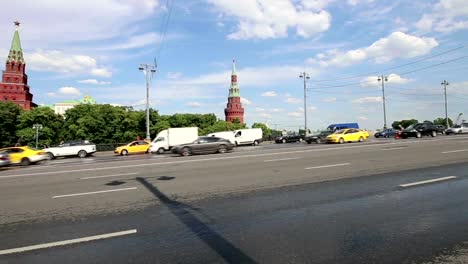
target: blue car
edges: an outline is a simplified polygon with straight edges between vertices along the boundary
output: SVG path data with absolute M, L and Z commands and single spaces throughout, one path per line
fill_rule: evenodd
M 386 138 L 394 137 L 397 132 L 397 130 L 390 128 L 391 129 L 386 129 L 378 132 L 374 134 L 375 139 L 376 138 L 381 138 L 379 137 Z

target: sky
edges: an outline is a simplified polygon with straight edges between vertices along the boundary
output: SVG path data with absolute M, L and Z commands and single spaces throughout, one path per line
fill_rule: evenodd
M 88 93 L 99 103 L 108 103 L 143 108 L 146 94 L 144 74 L 138 70 L 139 64 L 153 64 L 157 60 L 157 70 L 150 83 L 150 104 L 162 114 L 185 113 L 213 113 L 223 120 L 229 87 L 232 59 L 236 60 L 238 78 L 247 125 L 257 122 L 266 123 L 272 128 L 294 130 L 304 126 L 304 81 L 298 76 L 304 71 L 311 78 L 306 81 L 308 128 L 319 129 L 333 123 L 358 122 L 362 128 L 374 129 L 383 127 L 382 88 L 377 76 L 385 76 L 385 99 L 388 127 L 395 120 L 414 118 L 423 121 L 445 116 L 443 80 L 447 80 L 448 116 L 454 120 L 461 113 L 468 115 L 468 56 L 468 2 L 464 0 L 381 0 L 152 0 L 90 0 L 70 1 L 48 0 L 5 1 L 0 10 L 0 61 L 6 60 L 15 28 L 13 21 L 21 21 L 20 34 L 31 89 L 36 104 L 52 104 L 71 99 L 79 99 Z

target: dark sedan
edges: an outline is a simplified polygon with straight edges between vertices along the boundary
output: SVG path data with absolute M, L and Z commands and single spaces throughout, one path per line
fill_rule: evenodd
M 216 137 L 199 137 L 198 139 L 191 143 L 180 145 L 173 148 L 172 151 L 173 153 L 178 154 L 182 156 L 189 156 L 195 154 L 204 154 L 221 153 L 225 153 L 232 150 L 235 146 L 230 141 L 222 138 Z
M 304 139 L 303 135 L 295 134 L 291 134 L 289 135 L 281 136 L 276 138 L 275 141 L 277 143 L 285 143 L 298 142 L 302 142 Z
M 382 131 L 380 131 L 374 134 L 374 137 L 377 138 L 384 137 L 382 138 L 387 138 L 394 137 L 397 132 L 397 130 L 393 129 L 386 129 Z
M 305 141 L 309 144 L 313 143 L 313 142 L 318 144 L 326 141 L 327 136 L 333 133 L 333 131 L 331 130 L 324 130 L 326 131 L 322 131 L 316 134 L 314 134 L 308 137 L 306 137 Z

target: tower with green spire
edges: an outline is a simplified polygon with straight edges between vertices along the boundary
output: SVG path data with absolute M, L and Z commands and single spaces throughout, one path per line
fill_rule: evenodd
M 20 41 L 19 30 L 20 23 L 15 20 L 15 30 L 10 50 L 6 62 L 6 66 L 2 76 L 2 81 L 0 84 L 0 101 L 9 101 L 14 103 L 27 110 L 37 106 L 37 105 L 32 102 L 33 96 L 30 92 L 30 89 L 28 85 L 28 78 L 25 72 L 25 66 L 26 66 Z
M 228 122 L 232 122 L 237 119 L 242 125 L 244 122 L 244 108 L 242 107 L 240 94 L 240 90 L 238 85 L 236 65 L 235 60 L 233 60 L 231 79 L 231 83 L 229 91 L 228 101 L 227 106 L 225 109 L 225 120 Z

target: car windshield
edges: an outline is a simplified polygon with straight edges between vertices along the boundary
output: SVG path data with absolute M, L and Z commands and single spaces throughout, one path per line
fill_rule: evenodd
M 454 126 L 452 127 L 454 128 L 461 128 L 461 125 L 456 125 Z
M 421 125 L 419 124 L 413 124 L 409 126 L 405 129 L 410 129 L 408 130 L 412 129 L 417 128 L 417 126 Z
M 340 129 L 342 130 L 338 130 L 333 133 L 334 134 L 342 134 L 347 130 L 345 129 Z

